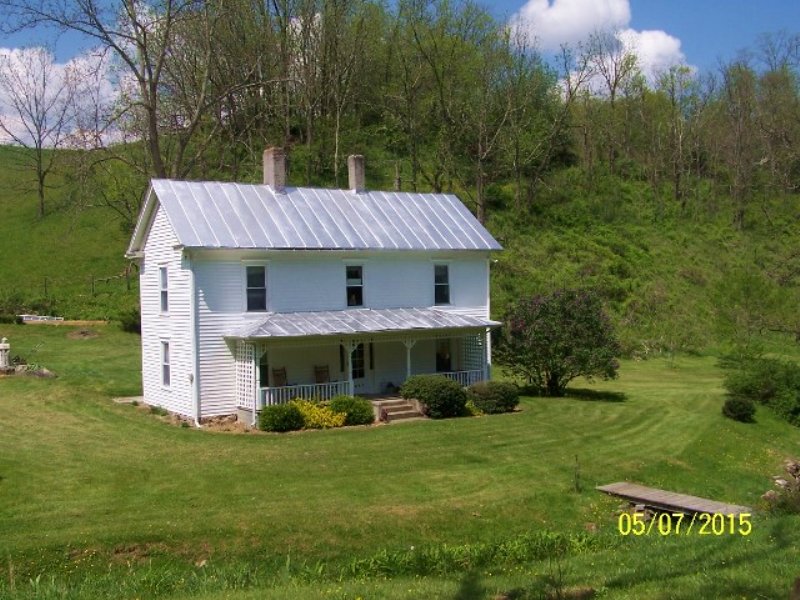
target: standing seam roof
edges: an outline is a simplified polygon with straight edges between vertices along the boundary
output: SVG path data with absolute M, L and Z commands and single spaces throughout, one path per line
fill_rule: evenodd
M 267 185 L 167 180 L 152 180 L 152 187 L 171 224 L 180 243 L 188 247 L 220 248 L 377 250 L 382 249 L 413 250 L 501 250 L 501 246 L 456 197 L 451 195 L 392 192 L 360 192 L 311 188 L 286 188 L 285 193 L 276 193 Z

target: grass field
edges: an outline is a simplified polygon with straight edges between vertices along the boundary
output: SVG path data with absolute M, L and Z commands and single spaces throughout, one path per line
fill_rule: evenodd
M 755 425 L 740 424 L 721 418 L 721 374 L 712 356 L 623 363 L 619 381 L 575 386 L 587 390 L 563 399 L 524 398 L 518 414 L 284 435 L 230 434 L 175 427 L 137 407 L 112 403 L 109 398 L 139 392 L 138 339 L 111 326 L 94 326 L 97 337 L 72 340 L 70 327 L 0 325 L 0 335 L 9 337 L 13 351 L 58 373 L 58 379 L 0 378 L 0 598 L 111 598 L 188 597 L 213 598 L 490 598 L 498 592 L 514 592 L 516 598 L 538 598 L 563 587 L 590 586 L 609 598 L 785 597 L 795 577 L 800 576 L 800 517 L 756 514 L 751 535 L 621 537 L 616 529 L 618 502 L 592 490 L 595 485 L 623 479 L 755 507 L 785 457 L 800 455 L 800 432 L 760 409 Z M 384 563 L 416 552 L 461 558 L 430 570 L 408 566 L 400 573 Z M 569 549 L 557 558 L 527 551 L 549 535 L 570 539 Z M 505 548 L 494 563 L 469 558 L 492 545 Z M 575 489 L 577 459 L 581 492 Z

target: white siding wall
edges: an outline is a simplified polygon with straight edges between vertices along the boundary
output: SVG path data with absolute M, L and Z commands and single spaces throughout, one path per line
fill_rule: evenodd
M 364 256 L 334 252 L 259 253 L 231 251 L 203 251 L 193 255 L 199 326 L 199 378 L 202 415 L 208 416 L 232 413 L 236 411 L 234 361 L 232 349 L 222 336 L 241 328 L 243 321 L 263 319 L 263 313 L 246 313 L 244 297 L 244 266 L 261 260 L 267 266 L 268 310 L 278 312 L 346 309 L 345 268 L 346 264 L 362 264 L 364 268 L 364 306 L 371 308 L 427 307 L 434 305 L 434 254 L 372 253 Z M 489 315 L 486 303 L 488 288 L 487 254 L 442 257 L 450 267 L 451 305 L 438 308 L 483 317 Z M 310 349 L 282 351 L 277 348 L 270 352 L 270 368 L 285 366 L 290 383 L 312 382 L 314 364 L 330 364 L 331 379 L 339 379 L 338 349 L 334 347 L 315 353 Z M 384 382 L 400 383 L 405 377 L 405 348 L 400 342 L 376 343 L 376 370 L 373 376 L 375 390 Z M 431 372 L 435 367 L 435 343 L 419 341 L 412 351 L 412 372 Z
M 199 372 L 201 410 L 203 417 L 233 413 L 236 409 L 235 386 L 234 346 L 222 337 L 242 325 L 244 276 L 241 260 L 213 260 L 197 258 L 194 261 L 198 316 Z
M 285 255 L 273 256 L 269 264 L 270 310 L 279 312 L 323 310 L 338 310 L 346 308 L 345 271 L 346 264 L 362 264 L 363 268 L 365 306 L 371 308 L 427 307 L 434 305 L 434 255 L 371 254 L 360 260 L 356 257 L 340 258 L 336 252 L 329 255 L 299 253 L 295 256 Z M 440 307 L 445 310 L 452 310 L 487 317 L 486 301 L 488 288 L 487 256 L 472 255 L 468 257 L 442 260 L 450 267 L 451 306 Z
M 142 322 L 142 362 L 144 399 L 148 404 L 161 406 L 171 411 L 187 415 L 192 415 L 192 397 L 189 375 L 192 371 L 189 271 L 183 263 L 180 250 L 174 250 L 177 241 L 162 209 L 158 207 L 145 245 L 140 274 L 140 295 Z M 169 388 L 162 385 L 161 341 L 169 342 L 171 359 L 171 380 Z M 166 265 L 168 272 L 168 289 L 169 311 L 166 315 L 161 313 L 159 268 Z

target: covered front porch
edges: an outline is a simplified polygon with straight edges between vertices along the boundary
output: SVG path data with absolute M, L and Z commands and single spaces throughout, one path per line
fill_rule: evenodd
M 448 314 L 431 308 L 423 313 L 424 321 L 441 327 L 421 327 L 419 316 L 424 309 L 396 309 L 412 313 L 412 319 L 406 319 L 406 329 L 401 329 L 403 321 L 395 322 L 395 329 L 387 328 L 385 323 L 369 323 L 377 317 L 385 317 L 388 311 L 360 309 L 327 313 L 290 313 L 267 319 L 273 334 L 280 324 L 284 335 L 254 335 L 265 331 L 251 330 L 249 335 L 235 338 L 236 394 L 239 415 L 254 422 L 258 411 L 265 406 L 284 403 L 296 398 L 325 400 L 341 394 L 366 396 L 395 393 L 409 376 L 417 374 L 437 374 L 454 380 L 465 386 L 489 378 L 490 358 L 488 331 L 494 323 L 487 320 Z M 355 317 L 370 317 L 361 331 L 322 333 L 318 317 L 331 328 L 345 329 L 341 313 L 367 313 Z M 395 312 L 388 315 L 397 319 L 403 317 Z M 284 327 L 292 324 L 291 335 Z

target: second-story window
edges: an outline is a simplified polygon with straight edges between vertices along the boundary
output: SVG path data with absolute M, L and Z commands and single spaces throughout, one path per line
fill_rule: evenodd
M 449 270 L 448 265 L 444 264 L 438 264 L 433 268 L 435 269 L 434 278 L 435 304 L 438 305 L 450 304 Z
M 359 307 L 363 306 L 363 267 L 359 265 L 348 265 L 346 268 L 346 285 L 347 307 Z
M 169 313 L 168 288 L 168 271 L 166 266 L 159 267 L 160 304 L 160 311 L 163 313 Z
M 246 266 L 246 293 L 247 311 L 265 311 L 267 306 L 266 291 L 266 266 Z

